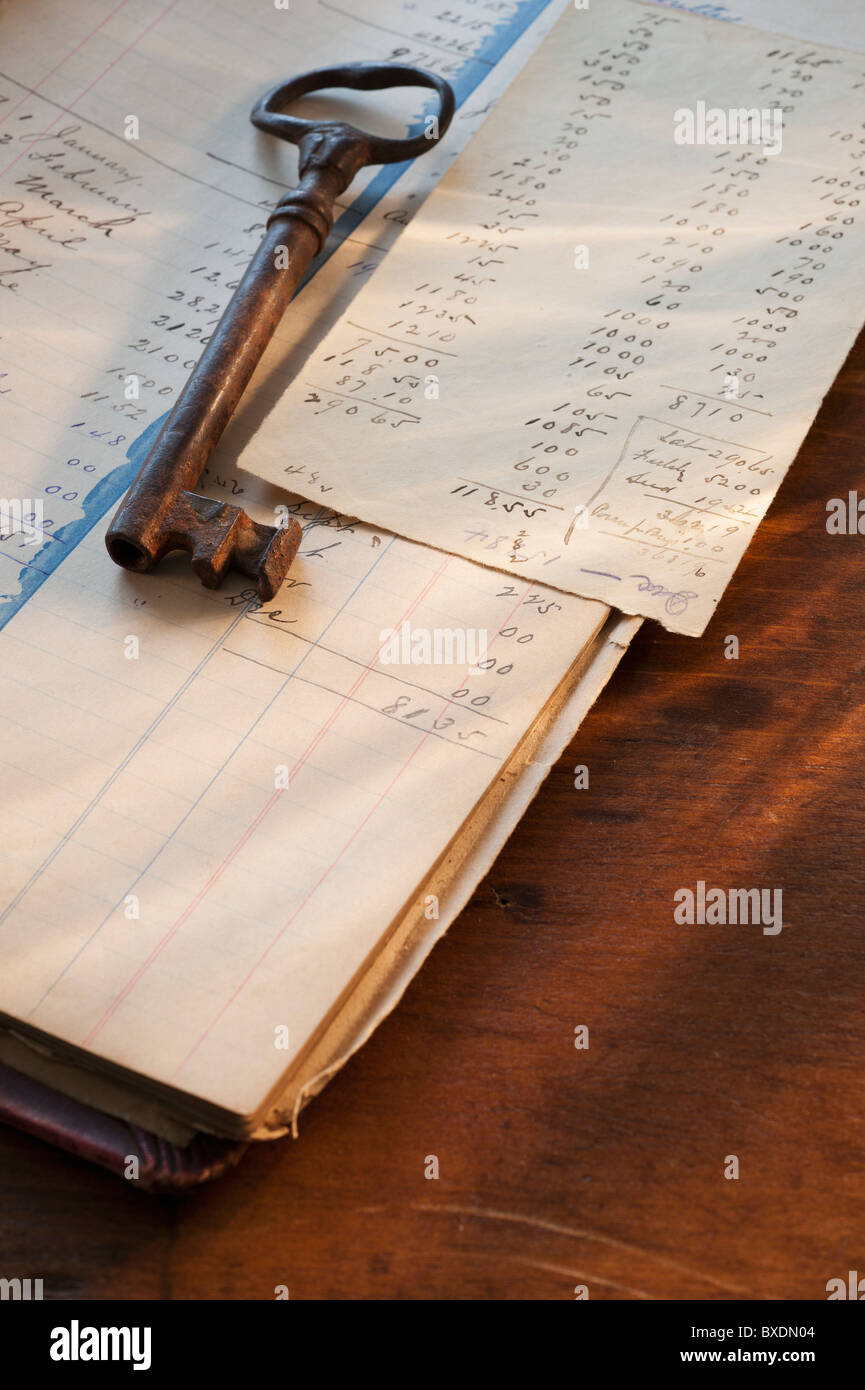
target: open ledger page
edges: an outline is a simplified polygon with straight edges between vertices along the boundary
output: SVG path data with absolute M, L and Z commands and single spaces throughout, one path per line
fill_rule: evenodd
M 542 783 L 617 666 L 642 620 L 612 614 L 580 655 L 526 733 L 401 914 L 380 937 L 363 973 L 319 1030 L 313 1042 L 272 1092 L 255 1119 L 218 1115 L 192 1098 L 149 1094 L 137 1087 L 133 1094 L 123 1080 L 65 1053 L 27 1038 L 16 1027 L 0 1032 L 0 1060 L 108 1113 L 122 1117 L 180 1144 L 187 1144 L 199 1128 L 213 1128 L 239 1138 L 271 1139 L 298 1128 L 298 1116 L 304 1104 L 321 1090 L 392 1009 L 431 950 L 452 923 L 500 851 Z M 435 901 L 437 916 L 429 910 Z
M 418 35 L 431 33 L 434 5 L 392 6 L 403 32 L 365 31 L 362 6 L 297 5 L 287 12 L 186 0 L 174 5 L 7 6 L 0 18 L 0 212 L 2 493 L 19 504 L 0 540 L 4 598 L 0 639 L 0 752 L 5 774 L 0 819 L 0 1016 L 20 1036 L 150 1078 L 155 1089 L 191 1092 L 212 1123 L 254 1113 L 308 1047 L 503 768 L 553 692 L 609 616 L 607 606 L 554 593 L 352 521 L 220 465 L 207 480 L 214 495 L 238 496 L 263 521 L 285 506 L 304 523 L 303 548 L 279 596 L 264 608 L 236 575 L 218 593 L 202 589 L 180 556 L 151 576 L 134 576 L 111 565 L 103 545 L 104 519 L 135 471 L 150 432 L 175 395 L 293 169 L 292 155 L 251 131 L 246 112 L 262 89 L 302 67 L 353 57 L 424 56 Z M 427 189 L 413 166 L 408 182 L 363 188 L 328 262 L 283 321 L 282 344 L 317 334 L 326 296 L 345 305 Z M 508 5 L 480 37 L 466 38 L 468 8 L 452 7 L 447 64 L 476 122 L 532 33 L 538 5 Z M 46 72 L 40 26 L 51 21 L 63 35 L 67 58 Z M 123 134 L 134 113 L 139 139 Z
M 861 57 L 630 0 L 567 10 L 389 257 L 272 409 L 268 424 L 242 454 L 245 467 L 352 514 L 485 564 L 656 619 L 677 632 L 702 633 L 863 321 L 865 297 L 865 135 Z M 291 435 L 307 419 L 316 424 L 309 453 L 297 458 Z
M 0 1012 L 12 1019 L 241 1114 L 252 1111 L 311 1038 L 504 764 L 548 697 L 607 616 L 605 607 L 554 593 L 337 518 L 317 519 L 306 504 L 296 504 L 308 524 L 302 563 L 277 598 L 263 608 L 239 583 L 214 594 L 201 588 L 180 561 L 151 576 L 128 576 L 107 566 L 98 535 L 83 541 L 6 627 L 2 635 L 3 911 L 0 915 Z M 422 647 L 452 633 L 455 661 Z M 389 660 L 387 631 L 396 630 L 401 644 Z M 460 652 L 459 634 L 480 649 Z

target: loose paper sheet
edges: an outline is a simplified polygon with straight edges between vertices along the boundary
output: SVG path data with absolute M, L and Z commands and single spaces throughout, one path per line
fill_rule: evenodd
M 586 10 L 569 9 L 377 273 L 282 397 L 277 373 L 264 388 L 273 404 L 267 427 L 243 453 L 245 467 L 321 501 L 465 557 L 658 619 L 673 630 L 698 635 L 704 628 L 862 323 L 865 283 L 863 69 L 861 58 L 838 50 L 798 46 L 777 37 L 625 0 L 609 0 Z M 766 113 L 762 144 L 729 143 L 741 108 Z M 316 424 L 309 449 L 296 450 L 293 434 L 305 420 Z
M 182 556 L 146 577 L 116 569 L 104 553 L 103 526 L 153 434 L 290 176 L 287 150 L 250 130 L 246 112 L 262 89 L 299 69 L 348 58 L 400 56 L 447 68 L 476 123 L 534 36 L 538 5 L 509 5 L 476 30 L 474 6 L 382 5 L 369 26 L 363 5 L 292 5 L 291 11 L 184 0 L 177 4 L 13 6 L 0 16 L 0 255 L 2 492 L 22 513 L 0 541 L 4 601 L 0 637 L 0 854 L 0 1017 L 20 1035 L 40 1036 L 198 1097 L 213 1119 L 255 1112 L 334 1010 L 489 786 L 609 610 L 361 525 L 220 465 L 208 477 L 214 496 L 236 496 L 263 521 L 284 505 L 304 523 L 302 550 L 277 600 L 262 609 L 239 577 L 216 593 L 201 589 Z M 449 156 L 440 150 L 425 175 L 367 186 L 336 251 L 282 324 L 283 343 L 315 336 L 324 297 L 346 304 Z M 130 114 L 139 120 L 138 140 L 124 134 Z

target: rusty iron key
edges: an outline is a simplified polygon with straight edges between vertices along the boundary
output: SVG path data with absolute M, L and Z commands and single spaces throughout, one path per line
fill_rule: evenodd
M 332 227 L 334 204 L 363 166 L 408 161 L 432 147 L 445 134 L 455 110 L 451 85 L 433 73 L 407 65 L 358 63 L 310 72 L 274 89 L 255 105 L 250 118 L 258 128 L 298 145 L 300 183 L 281 199 L 269 219 L 263 240 L 106 533 L 107 550 L 116 564 L 138 573 L 152 570 L 166 553 L 180 549 L 192 553 L 192 568 L 207 588 L 217 588 L 232 567 L 255 579 L 262 602 L 275 595 L 297 551 L 302 530 L 294 518 L 283 528 L 257 523 L 237 506 L 200 495 L 193 491 L 308 265 L 323 247 Z M 376 90 L 397 86 L 427 87 L 439 94 L 439 111 L 427 134 L 401 139 L 371 136 L 344 122 L 303 120 L 283 112 L 298 97 L 329 87 Z

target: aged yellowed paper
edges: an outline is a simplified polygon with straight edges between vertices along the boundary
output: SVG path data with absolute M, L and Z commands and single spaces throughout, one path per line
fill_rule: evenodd
M 242 457 L 246 467 L 308 496 L 468 558 L 659 620 L 671 629 L 694 634 L 703 631 L 863 320 L 865 149 L 860 58 L 843 50 L 801 46 L 776 36 L 628 0 L 610 0 L 565 14 L 341 322 L 316 349 Z M 315 423 L 309 447 L 299 454 L 292 441 L 301 421 Z

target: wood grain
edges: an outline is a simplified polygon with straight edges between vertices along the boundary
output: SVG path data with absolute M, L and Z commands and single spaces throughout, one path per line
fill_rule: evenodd
M 863 924 L 865 537 L 826 534 L 826 501 L 862 486 L 865 425 L 865 334 L 829 396 L 778 498 L 702 640 L 673 636 L 648 623 L 499 860 L 395 1012 L 303 1117 L 300 1139 L 256 1147 L 235 1173 L 183 1200 L 153 1198 L 13 1130 L 0 1130 L 0 1273 L 44 1278 L 46 1296 L 269 1299 L 285 1283 L 294 1298 L 572 1298 L 575 1284 L 588 1284 L 591 1298 L 826 1298 L 826 1280 L 865 1267 L 865 1013 Z M 673 893 L 700 880 L 723 887 L 782 887 L 785 928 L 774 938 L 751 926 L 674 926 Z M 573 764 L 589 765 L 590 789 L 573 789 Z M 739 1156 L 740 1180 L 724 1180 L 725 1155 Z M 591 1029 L 588 1052 L 572 1045 L 578 1023 Z M 728 633 L 740 639 L 739 660 L 723 657 Z M 429 1154 L 439 1158 L 439 1180 L 423 1177 Z

